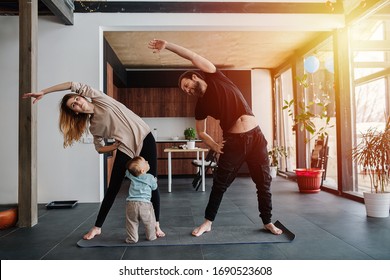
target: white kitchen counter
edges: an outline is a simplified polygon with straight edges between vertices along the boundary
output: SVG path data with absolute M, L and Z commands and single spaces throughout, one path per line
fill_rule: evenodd
M 188 141 L 189 140 L 184 139 L 172 140 L 174 139 L 168 138 L 158 138 L 156 141 L 156 143 L 184 143 Z M 202 142 L 202 140 L 196 139 L 195 142 Z

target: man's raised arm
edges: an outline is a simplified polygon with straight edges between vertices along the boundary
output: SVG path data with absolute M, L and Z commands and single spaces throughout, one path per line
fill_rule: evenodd
M 214 64 L 207 59 L 192 51 L 188 49 L 170 42 L 163 40 L 158 39 L 154 39 L 149 42 L 148 47 L 156 52 L 166 49 L 192 62 L 193 65 L 198 68 L 203 72 L 212 73 L 216 72 L 216 68 Z

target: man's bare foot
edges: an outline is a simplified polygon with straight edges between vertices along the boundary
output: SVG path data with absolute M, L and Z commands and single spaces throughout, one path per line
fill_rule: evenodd
M 202 235 L 203 233 L 211 231 L 211 228 L 212 222 L 208 220 L 205 220 L 203 223 L 203 224 L 196 228 L 192 231 L 192 235 L 198 237 Z
M 83 239 L 88 240 L 93 239 L 96 235 L 100 235 L 101 233 L 101 228 L 99 227 L 94 226 L 94 227 L 90 229 L 88 233 L 84 235 Z
M 283 231 L 275 226 L 273 223 L 269 223 L 264 225 L 264 229 L 267 230 L 276 235 L 279 235 L 283 233 Z
M 160 229 L 159 222 L 156 222 L 156 228 L 155 226 L 156 230 L 156 234 L 157 238 L 165 237 L 165 233 Z

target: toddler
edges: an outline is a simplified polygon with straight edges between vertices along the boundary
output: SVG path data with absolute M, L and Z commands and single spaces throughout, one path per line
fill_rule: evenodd
M 146 239 L 151 241 L 157 238 L 156 235 L 156 220 L 152 203 L 150 202 L 152 190 L 157 189 L 157 180 L 153 175 L 146 173 L 149 171 L 150 167 L 147 161 L 143 157 L 137 156 L 130 160 L 127 167 L 126 176 L 131 181 L 129 189 L 129 194 L 126 200 L 126 228 L 127 234 L 126 243 L 137 243 L 139 238 L 138 231 L 139 223 L 142 222 L 145 228 Z

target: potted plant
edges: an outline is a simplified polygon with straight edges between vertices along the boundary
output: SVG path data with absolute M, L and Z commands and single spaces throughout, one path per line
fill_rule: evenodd
M 18 207 L 16 206 L 11 206 L 4 209 L 6 210 L 0 211 L 0 230 L 7 229 L 15 226 L 18 220 Z
M 191 127 L 184 129 L 184 136 L 187 141 L 187 148 L 189 149 L 193 149 L 195 148 L 195 144 L 196 134 L 195 129 Z
M 297 112 L 294 109 L 296 101 L 293 99 L 289 101 L 284 99 L 284 105 L 282 109 L 288 111 L 288 115 L 293 119 L 293 130 L 305 131 L 308 137 L 305 137 L 305 144 L 309 144 L 312 139 L 317 138 L 317 142 L 324 142 L 324 140 L 328 135 L 327 130 L 334 126 L 330 124 L 330 117 L 328 114 L 328 106 L 330 102 L 329 98 L 316 99 L 307 103 L 303 101 L 297 102 L 296 106 Z M 295 171 L 300 192 L 307 193 L 314 193 L 319 192 L 322 184 L 322 175 L 325 170 L 321 168 L 314 168 L 305 166 L 304 168 L 297 168 Z M 301 77 L 295 77 L 301 87 L 305 89 L 309 88 L 309 84 L 307 80 L 307 74 L 305 74 Z M 316 125 L 316 121 L 322 121 L 322 126 L 318 127 Z
M 279 161 L 280 157 L 285 157 L 287 156 L 287 152 L 284 146 L 273 146 L 268 152 L 270 163 L 271 177 L 274 178 L 276 177 L 279 164 Z
M 293 129 L 308 132 L 310 136 L 305 138 L 305 144 L 309 143 L 312 139 L 320 137 L 325 138 L 323 137 L 328 135 L 327 130 L 334 126 L 330 124 L 330 116 L 328 116 L 328 106 L 330 101 L 327 97 L 322 100 L 317 99 L 309 102 L 307 104 L 303 101 L 297 103 L 298 112 L 296 114 L 294 111 L 295 100 L 293 99 L 289 101 L 288 100 L 284 100 L 285 105 L 281 108 L 288 111 L 288 115 L 292 118 L 293 122 Z M 307 74 L 304 74 L 303 77 L 298 77 L 296 78 L 300 86 L 304 88 L 308 88 L 309 86 L 307 79 Z M 314 119 L 325 120 L 325 122 L 322 127 L 317 128 Z
M 362 140 L 352 151 L 352 155 L 353 159 L 363 171 L 363 174 L 369 176 L 371 189 L 371 192 L 363 192 L 367 215 L 371 217 L 389 217 L 390 199 L 390 192 L 385 191 L 390 181 L 390 117 L 388 117 L 384 131 L 379 131 L 375 128 L 369 128 L 366 133 L 362 133 Z

